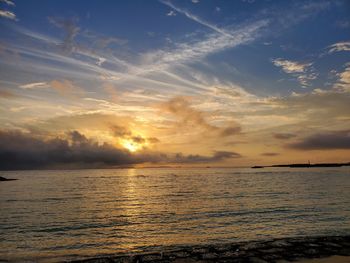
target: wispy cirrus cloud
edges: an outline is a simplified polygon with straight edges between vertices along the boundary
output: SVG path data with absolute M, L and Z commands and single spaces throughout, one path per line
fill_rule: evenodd
M 202 59 L 211 54 L 251 42 L 260 37 L 262 29 L 268 25 L 268 20 L 263 19 L 247 23 L 243 23 L 241 27 L 237 26 L 235 30 L 230 30 L 228 34 L 216 31 L 208 34 L 203 37 L 191 41 L 174 44 L 172 49 L 158 50 L 141 54 L 141 63 L 131 63 L 124 59 L 120 59 L 113 55 L 107 54 L 100 50 L 90 50 L 82 48 L 84 45 L 76 40 L 76 35 L 85 33 L 76 24 L 76 20 L 72 20 L 53 18 L 51 22 L 56 26 L 65 30 L 66 34 L 63 42 L 49 37 L 24 30 L 19 32 L 43 42 L 52 47 L 44 51 L 36 48 L 20 47 L 16 48 L 12 47 L 13 51 L 19 54 L 25 54 L 33 57 L 43 58 L 52 62 L 63 62 L 66 66 L 55 69 L 56 65 L 48 68 L 43 65 L 36 63 L 36 70 L 53 72 L 62 72 L 64 78 L 72 78 L 74 75 L 81 78 L 90 78 L 94 75 L 90 73 L 98 74 L 101 78 L 114 83 L 124 83 L 126 82 L 141 83 L 152 89 L 157 86 L 177 88 L 171 90 L 182 89 L 185 87 L 192 87 L 195 89 L 207 89 L 206 85 L 201 85 L 196 81 L 185 79 L 172 69 L 175 66 L 189 64 Z M 61 44 L 66 54 L 61 54 L 53 49 Z M 95 60 L 95 64 L 91 64 L 91 59 Z M 80 56 L 74 57 L 70 54 L 76 54 Z M 108 68 L 103 66 L 108 64 Z
M 7 0 L 0 0 L 0 2 L 4 2 L 6 4 L 10 6 L 15 6 L 15 3 L 13 1 Z
M 180 7 L 175 6 L 172 2 L 168 1 L 160 0 L 160 2 L 170 7 L 174 10 L 181 14 L 185 15 L 188 18 L 200 24 L 217 32 L 218 33 L 228 36 L 230 36 L 230 32 L 220 28 L 213 24 L 207 21 L 206 21 L 184 9 Z
M 230 34 L 214 33 L 208 35 L 205 39 L 192 43 L 180 43 L 176 45 L 174 49 L 170 51 L 161 50 L 144 54 L 144 60 L 147 64 L 146 71 L 161 70 L 173 65 L 191 62 L 201 59 L 207 56 L 207 55 L 244 44 L 254 40 L 260 36 L 260 30 L 268 25 L 268 20 L 259 20 L 257 21 L 230 32 Z
M 20 85 L 19 87 L 23 89 L 32 89 L 41 88 L 45 88 L 49 87 L 48 83 L 46 82 L 34 82 L 36 83 L 31 83 Z

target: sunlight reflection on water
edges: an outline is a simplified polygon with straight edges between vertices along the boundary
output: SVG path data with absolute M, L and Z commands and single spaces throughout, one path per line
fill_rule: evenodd
M 288 236 L 350 233 L 350 168 L 326 168 L 292 169 L 273 168 L 260 170 L 219 168 L 201 169 L 148 169 L 86 170 L 58 171 L 28 171 L 0 172 L 0 176 L 21 179 L 17 181 L 2 182 L 0 186 L 1 228 L 0 259 L 37 259 L 54 260 L 123 252 L 160 250 L 159 246 L 173 246 L 229 242 L 236 241 Z

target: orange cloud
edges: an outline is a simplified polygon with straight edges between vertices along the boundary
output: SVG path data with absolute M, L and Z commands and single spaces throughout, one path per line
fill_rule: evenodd
M 216 136 L 225 137 L 240 133 L 241 131 L 241 127 L 235 123 L 231 124 L 226 127 L 218 127 L 209 123 L 205 118 L 205 113 L 198 110 L 192 107 L 188 98 L 182 96 L 178 96 L 166 102 L 161 104 L 160 108 L 163 110 L 172 114 L 177 118 L 182 126 L 190 126 L 194 128 L 203 128 L 206 132 L 212 133 Z
M 71 81 L 67 80 L 61 80 L 63 81 L 55 80 L 54 80 L 49 83 L 52 88 L 56 91 L 63 96 L 70 97 L 70 98 L 80 96 L 84 94 L 84 90 L 83 89 L 79 87 L 74 85 Z

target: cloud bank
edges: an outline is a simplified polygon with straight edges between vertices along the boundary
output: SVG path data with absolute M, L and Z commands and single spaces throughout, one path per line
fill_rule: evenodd
M 98 144 L 77 131 L 70 131 L 65 138 L 44 139 L 35 137 L 31 134 L 18 131 L 0 131 L 0 170 L 7 170 L 35 169 L 84 168 L 103 168 L 134 165 L 136 164 L 149 163 L 157 164 L 166 163 L 204 163 L 221 161 L 225 159 L 242 157 L 238 153 L 219 151 L 215 152 L 212 156 L 192 155 L 185 155 L 181 153 L 171 154 L 166 154 L 158 152 L 144 151 L 137 153 L 131 153 L 124 149 L 120 149 L 106 143 Z

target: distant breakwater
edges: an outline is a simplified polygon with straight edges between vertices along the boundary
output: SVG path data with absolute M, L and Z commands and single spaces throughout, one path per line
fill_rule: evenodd
M 250 168 L 256 168 L 275 167 L 280 167 L 299 168 L 304 168 L 323 167 L 335 167 L 350 166 L 350 162 L 346 163 L 317 163 L 313 164 L 309 163 L 293 164 L 289 164 L 271 165 L 263 166 L 257 165 Z
M 274 239 L 262 241 L 238 242 L 237 243 L 200 246 L 185 247 L 173 250 L 166 248 L 158 253 L 150 253 L 127 255 L 121 255 L 86 259 L 71 261 L 75 263 L 102 263 L 106 262 L 127 263 L 158 262 L 158 263 L 173 262 L 232 262 L 271 263 L 283 260 L 292 261 L 309 258 L 321 258 L 335 255 L 344 256 L 349 256 L 350 263 L 350 236 L 324 236 L 322 237 L 302 237 Z

